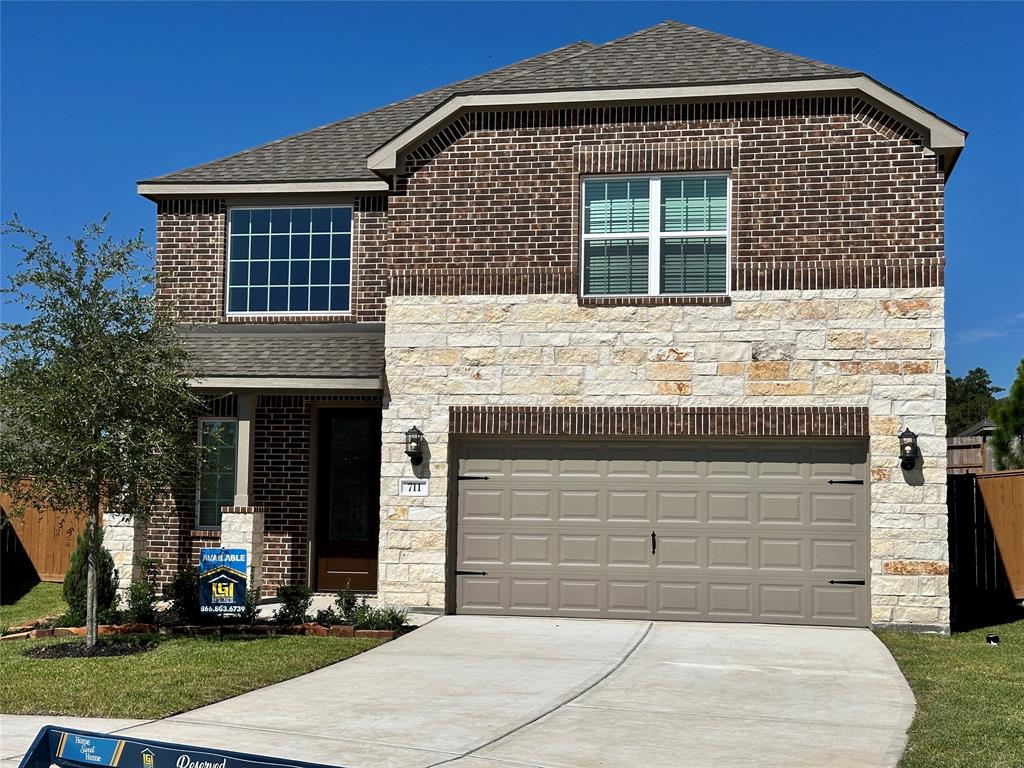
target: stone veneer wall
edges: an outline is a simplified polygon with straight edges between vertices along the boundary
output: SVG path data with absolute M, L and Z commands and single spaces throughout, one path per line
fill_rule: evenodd
M 943 291 L 942 287 L 749 292 L 735 293 L 729 306 L 581 307 L 575 295 L 392 296 L 387 302 L 386 359 L 390 401 L 384 410 L 383 433 L 380 597 L 411 605 L 445 606 L 449 407 L 455 405 L 604 406 L 867 406 L 869 414 L 871 495 L 871 579 L 873 623 L 948 629 Z M 411 474 L 402 435 L 414 423 L 424 431 L 429 447 L 430 496 L 422 498 L 397 497 L 398 478 Z M 897 464 L 897 433 L 905 426 L 917 432 L 923 456 L 922 469 L 905 476 Z

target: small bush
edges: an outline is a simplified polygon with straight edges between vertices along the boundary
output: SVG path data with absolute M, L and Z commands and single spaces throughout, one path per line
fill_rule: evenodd
M 252 570 L 250 570 L 250 577 L 246 592 L 245 608 L 239 617 L 242 622 L 248 625 L 254 625 L 259 617 L 262 594 L 261 587 L 256 583 L 252 576 Z
M 129 589 L 128 598 L 127 617 L 131 622 L 151 624 L 155 623 L 157 595 L 155 584 L 155 560 L 140 557 L 136 561 L 142 569 L 142 577 L 132 582 Z
M 336 612 L 331 608 L 327 608 L 318 610 L 315 616 L 315 622 L 321 626 L 325 627 L 329 627 L 340 623 L 340 618 Z
M 86 621 L 88 553 L 88 544 L 84 535 L 79 535 L 63 584 L 64 598 L 69 607 L 67 612 L 59 622 L 61 626 L 82 626 Z M 116 604 L 118 575 L 110 554 L 103 546 L 103 528 L 97 530 L 99 538 L 99 555 L 97 564 L 96 581 L 98 617 L 100 621 Z
M 353 623 L 355 629 L 399 631 L 407 623 L 408 610 L 400 607 L 384 605 L 377 607 L 370 606 L 364 599 L 355 609 L 355 619 Z
M 165 589 L 164 598 L 170 602 L 171 608 L 177 622 L 187 624 L 195 624 L 200 622 L 202 618 L 199 601 L 199 573 L 197 567 L 189 566 L 175 575 L 171 582 Z
M 349 624 L 354 624 L 356 610 L 358 605 L 357 598 L 350 588 L 350 582 L 348 582 L 345 588 L 338 591 L 335 601 L 335 605 L 338 613 L 344 623 Z
M 312 591 L 309 587 L 302 585 L 293 585 L 277 588 L 277 599 L 283 605 L 274 612 L 274 620 L 280 625 L 292 625 L 306 623 L 312 601 Z

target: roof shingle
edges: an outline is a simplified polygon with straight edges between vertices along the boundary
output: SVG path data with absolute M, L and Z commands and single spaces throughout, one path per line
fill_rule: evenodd
M 672 21 L 668 21 L 599 46 L 580 42 L 350 118 L 187 169 L 146 180 L 145 184 L 275 183 L 380 180 L 366 165 L 367 157 L 381 145 L 455 95 L 602 88 L 677 86 L 717 83 L 840 77 L 858 73 Z

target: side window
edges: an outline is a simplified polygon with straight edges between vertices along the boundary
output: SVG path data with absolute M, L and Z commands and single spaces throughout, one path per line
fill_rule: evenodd
M 200 458 L 197 482 L 197 502 L 196 523 L 199 528 L 219 527 L 221 523 L 221 507 L 233 505 L 235 489 L 237 443 L 237 422 L 233 420 L 201 419 L 199 432 Z

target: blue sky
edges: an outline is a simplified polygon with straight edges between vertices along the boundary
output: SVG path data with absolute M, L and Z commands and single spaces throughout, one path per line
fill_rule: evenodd
M 976 366 L 987 367 L 996 383 L 1008 388 L 1024 349 L 1024 156 L 1018 142 L 1024 131 L 1024 66 L 1019 50 L 1024 28 L 1024 4 L 1018 3 L 470 3 L 67 3 L 0 2 L 0 84 L 3 98 L 0 131 L 0 212 L 5 220 L 16 211 L 25 223 L 56 236 L 72 233 L 109 210 L 116 235 L 143 229 L 152 243 L 155 206 L 135 194 L 134 181 L 202 162 L 353 114 L 577 40 L 603 42 L 670 18 L 784 50 L 863 71 L 971 132 L 967 147 L 947 187 L 947 298 L 948 366 L 957 376 Z M 13 254 L 6 243 L 2 251 L 4 275 L 13 268 Z M 20 310 L 7 306 L 4 316 L 17 317 Z

